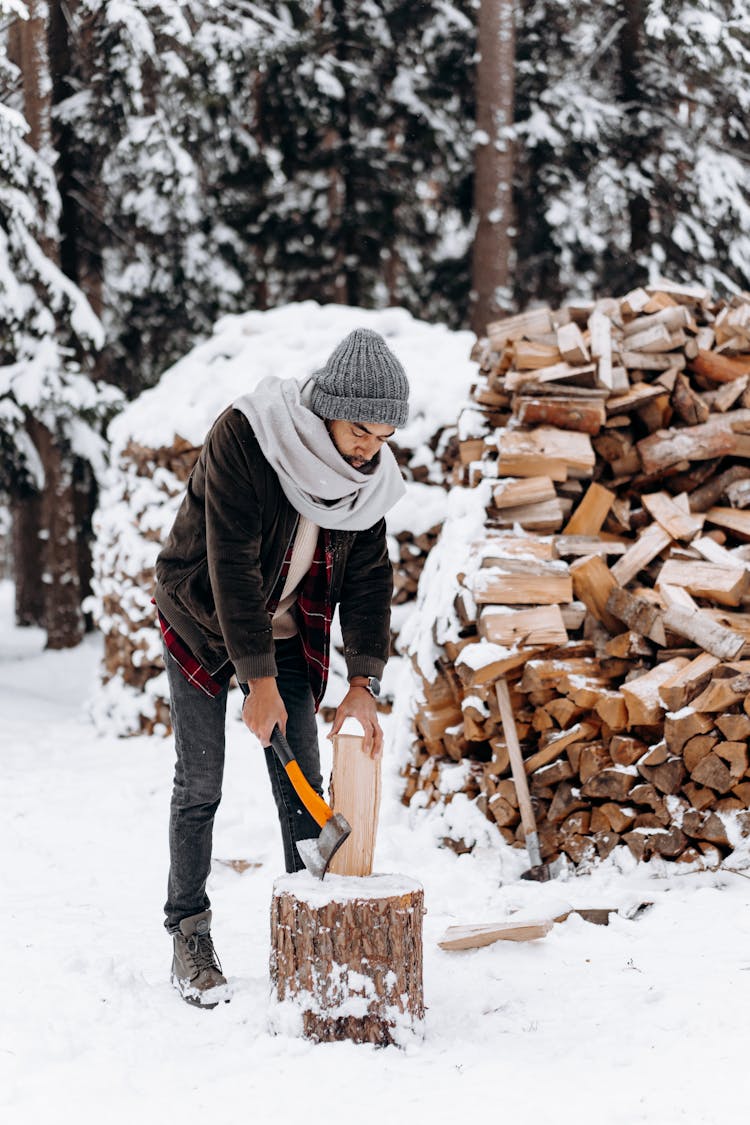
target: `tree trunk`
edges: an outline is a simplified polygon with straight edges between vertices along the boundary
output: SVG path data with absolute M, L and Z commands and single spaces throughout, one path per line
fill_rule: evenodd
M 102 194 L 95 169 L 87 169 L 84 177 L 72 158 L 70 129 L 59 121 L 55 123 L 54 141 L 57 154 L 56 172 L 62 207 L 60 222 L 60 264 L 65 275 L 72 278 L 85 295 L 97 317 L 101 317 L 103 310 L 101 232 Z M 49 62 L 52 81 L 52 104 L 57 105 L 72 94 L 69 78 L 71 68 L 69 35 L 69 20 L 80 6 L 80 0 L 69 0 L 66 6 L 55 0 L 50 0 L 49 32 L 48 37 Z M 85 57 L 90 50 L 91 20 L 84 24 L 76 45 L 77 55 Z M 106 378 L 107 373 L 100 357 L 97 376 Z
M 79 567 L 79 537 L 76 521 L 72 458 L 64 452 L 47 427 L 31 419 L 29 429 L 43 464 L 45 475 L 45 488 L 42 500 L 42 524 L 45 540 L 42 554 L 45 601 L 43 624 L 47 631 L 47 648 L 58 649 L 73 647 L 80 643 L 84 634 Z
M 42 581 L 43 568 L 42 561 L 43 544 L 40 537 L 42 514 L 42 497 L 40 493 L 30 493 L 12 499 L 11 506 L 12 530 L 13 577 L 15 584 L 15 620 L 18 627 L 44 626 L 45 588 Z
M 643 100 L 640 76 L 640 61 L 641 39 L 644 15 L 643 0 L 626 0 L 624 6 L 624 17 L 619 38 L 621 80 L 620 85 L 621 100 L 625 103 L 627 116 L 635 123 Z M 640 192 L 629 197 L 628 206 L 630 225 L 630 247 L 632 255 L 636 255 L 649 245 L 650 208 L 648 199 Z
M 480 135 L 475 155 L 475 209 L 477 225 L 473 249 L 472 275 L 473 303 L 471 322 L 475 333 L 484 334 L 488 322 L 512 309 L 511 275 L 513 264 L 514 231 L 513 202 L 513 145 L 506 133 L 514 118 L 515 27 L 512 0 L 482 0 L 479 11 L 478 38 L 479 61 L 477 71 L 477 129 Z
M 50 429 L 31 416 L 27 421 L 28 432 L 39 453 L 45 473 L 45 489 L 40 503 L 39 536 L 44 538 L 41 560 L 44 605 L 42 623 L 47 631 L 47 647 L 54 649 L 73 647 L 82 640 L 84 629 L 81 601 L 79 538 L 73 480 L 73 457 L 62 446 Z M 29 142 L 43 160 L 54 164 L 55 154 L 52 145 L 52 112 L 53 82 L 50 68 L 48 36 L 50 20 L 49 8 L 45 0 L 27 0 L 29 19 L 20 25 L 24 112 L 30 127 Z M 29 530 L 22 525 L 19 535 L 14 537 L 22 554 L 14 559 L 16 575 L 23 574 L 29 562 Z M 41 249 L 56 265 L 60 264 L 59 236 L 48 236 L 40 240 Z

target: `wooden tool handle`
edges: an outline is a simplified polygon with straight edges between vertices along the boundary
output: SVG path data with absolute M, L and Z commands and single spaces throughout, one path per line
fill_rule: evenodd
M 309 813 L 321 828 L 333 817 L 333 811 L 320 795 L 316 793 L 305 777 L 286 739 L 277 724 L 273 730 L 271 737 L 271 745 L 298 796 Z
M 509 693 L 507 683 L 503 676 L 496 683 L 496 692 L 505 739 L 508 750 L 513 778 L 515 785 L 524 832 L 528 835 L 532 833 L 536 834 L 536 823 L 532 807 L 529 789 Z

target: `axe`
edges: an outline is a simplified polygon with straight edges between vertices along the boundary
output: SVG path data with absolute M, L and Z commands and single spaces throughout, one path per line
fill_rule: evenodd
M 292 785 L 305 808 L 322 830 L 318 837 L 296 841 L 297 850 L 305 866 L 313 875 L 322 880 L 334 855 L 351 833 L 351 826 L 340 813 L 335 813 L 318 793 L 314 790 L 305 777 L 284 735 L 276 724 L 271 735 L 271 746 L 284 769 Z

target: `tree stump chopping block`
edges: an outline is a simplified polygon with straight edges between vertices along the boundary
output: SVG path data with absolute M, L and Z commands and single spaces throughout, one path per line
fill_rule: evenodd
M 275 1030 L 298 1034 L 319 1042 L 344 1040 L 381 1045 L 403 1045 L 410 1037 L 421 1034 L 424 1014 L 422 921 L 424 910 L 423 888 L 415 881 L 398 875 L 376 875 L 364 878 L 329 875 L 321 882 L 305 871 L 275 880 L 271 913 L 271 948 L 270 969 L 275 1005 L 271 1021 Z

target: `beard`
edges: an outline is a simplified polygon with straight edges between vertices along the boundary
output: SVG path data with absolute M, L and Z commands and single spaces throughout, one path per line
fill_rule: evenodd
M 359 463 L 359 459 L 344 454 L 339 450 L 340 454 L 345 461 L 359 472 L 368 475 L 372 475 L 377 469 L 380 463 L 381 452 L 376 453 L 374 457 L 370 460 Z
M 358 463 L 359 459 L 355 457 L 343 453 L 338 444 L 335 440 L 331 431 L 330 425 L 326 420 L 326 427 L 330 437 L 337 451 L 344 461 L 359 472 L 368 475 L 372 475 L 377 469 L 380 463 L 381 453 L 379 450 L 371 460 Z

